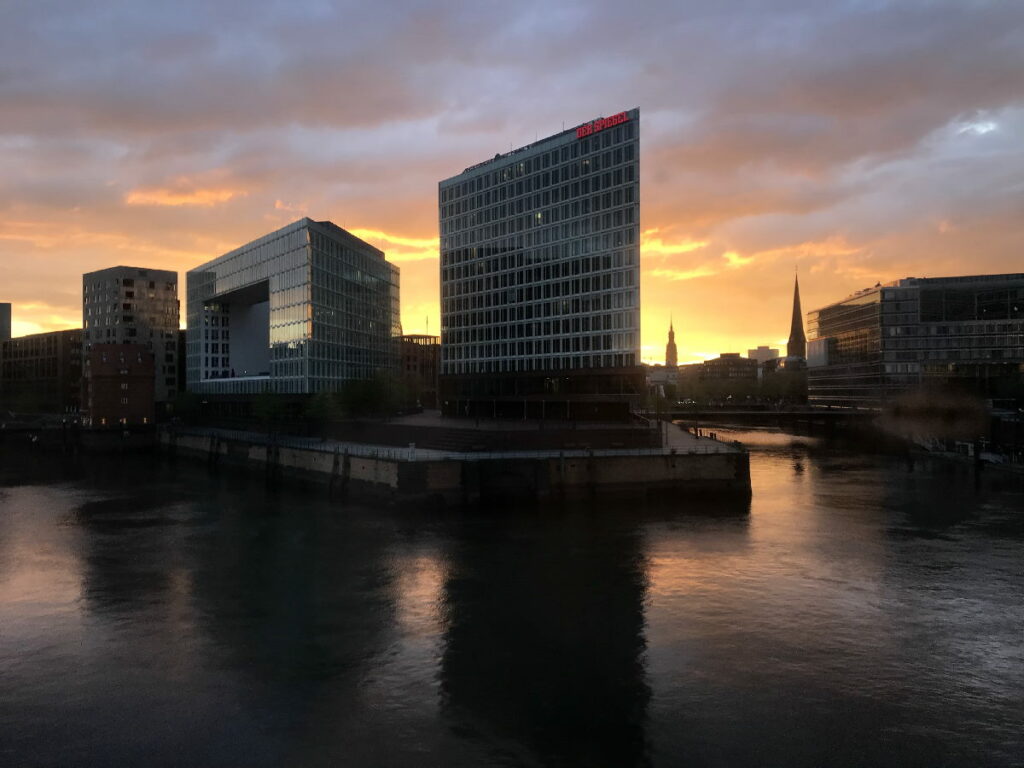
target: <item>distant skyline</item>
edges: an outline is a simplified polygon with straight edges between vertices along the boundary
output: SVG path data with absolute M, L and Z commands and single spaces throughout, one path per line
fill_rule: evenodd
M 671 315 L 681 363 L 787 341 L 794 267 L 798 265 L 803 310 L 814 309 L 867 286 L 899 278 L 1022 271 L 1024 250 L 1024 4 L 999 2 L 719 2 L 458 4 L 398 2 L 377 6 L 325 2 L 253 3 L 240 16 L 237 4 L 212 0 L 159 5 L 128 1 L 22 3 L 0 0 L 5 22 L 0 28 L 0 302 L 12 301 L 14 335 L 81 326 L 81 273 L 122 264 L 185 271 L 302 216 L 331 220 L 380 248 L 402 269 L 402 323 L 406 333 L 438 332 L 437 183 L 476 162 L 580 123 L 639 105 L 642 115 L 641 193 L 643 358 L 661 362 Z

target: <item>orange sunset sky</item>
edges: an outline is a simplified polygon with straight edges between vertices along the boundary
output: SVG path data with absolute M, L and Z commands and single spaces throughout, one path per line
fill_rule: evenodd
M 371 8 L 326 2 L 256 3 L 240 15 L 237 3 L 205 1 L 164 4 L 98 0 L 92 3 L 24 3 L 0 25 L 0 301 L 12 301 L 15 335 L 81 326 L 80 273 L 121 263 L 184 271 L 301 216 L 331 220 L 380 248 L 401 268 L 403 330 L 438 332 L 437 182 L 479 161 L 582 122 L 637 106 L 641 109 L 642 344 L 644 360 L 662 361 L 669 316 L 674 318 L 681 363 L 764 344 L 783 345 L 788 332 L 793 272 L 798 267 L 805 311 L 862 288 L 901 277 L 1024 271 L 1024 4 L 994 2 L 656 2 L 390 3 Z

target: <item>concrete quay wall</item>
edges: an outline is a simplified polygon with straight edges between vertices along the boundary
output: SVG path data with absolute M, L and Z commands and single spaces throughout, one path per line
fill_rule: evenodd
M 265 473 L 268 478 L 288 476 L 326 483 L 339 495 L 404 500 L 435 500 L 450 504 L 517 499 L 584 499 L 607 493 L 644 494 L 750 496 L 749 454 L 736 449 L 715 453 L 661 453 L 625 455 L 596 452 L 586 455 L 524 457 L 521 452 L 512 457 L 468 455 L 458 458 L 426 458 L 411 460 L 392 450 L 375 456 L 264 444 L 209 435 L 160 433 L 159 447 L 167 453 L 205 459 L 208 463 L 241 466 Z

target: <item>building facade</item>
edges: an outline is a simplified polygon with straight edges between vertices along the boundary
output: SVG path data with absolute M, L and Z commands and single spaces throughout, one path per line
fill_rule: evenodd
M 747 358 L 756 360 L 761 365 L 767 362 L 779 358 L 780 353 L 778 349 L 770 348 L 764 345 L 760 345 L 755 349 L 748 349 Z
M 721 353 L 719 357 L 708 360 L 701 364 L 700 377 L 702 381 L 736 381 L 757 382 L 759 364 L 756 359 L 744 358 L 738 353 Z
M 260 393 L 305 394 L 336 390 L 343 381 L 368 379 L 380 373 L 395 373 L 398 365 L 399 309 L 399 269 L 385 260 L 384 253 L 332 223 L 304 218 L 236 249 L 188 272 L 186 380 L 190 391 L 211 395 L 252 395 Z
M 401 371 L 402 379 L 411 400 L 424 408 L 437 408 L 437 390 L 440 359 L 440 337 L 430 335 L 412 334 L 401 336 Z
M 83 334 L 80 328 L 18 337 L 0 342 L 0 409 L 23 412 L 78 414 L 82 387 L 82 348 Z
M 153 424 L 155 417 L 155 386 L 156 366 L 153 353 L 144 344 L 116 344 L 94 343 L 85 354 L 85 372 L 90 386 L 85 390 L 88 399 L 82 403 L 83 425 L 96 428 L 139 427 Z
M 469 413 L 480 401 L 497 410 L 499 402 L 579 397 L 637 398 L 644 387 L 640 366 L 639 110 L 594 120 L 473 166 L 439 184 L 441 319 L 441 404 L 447 413 Z
M 1019 399 L 1024 377 L 1024 273 L 936 278 L 908 278 L 860 291 L 849 298 L 809 313 L 808 326 L 811 338 L 808 347 L 808 401 L 815 405 L 878 408 L 902 392 L 924 387 L 958 390 L 989 399 Z
M 12 316 L 10 303 L 0 303 L 0 342 L 10 339 L 12 331 Z
M 154 356 L 154 397 L 160 411 L 166 414 L 184 383 L 179 380 L 177 336 L 180 324 L 180 310 L 177 273 L 172 271 L 119 266 L 83 274 L 83 350 L 86 356 L 94 344 L 112 344 L 141 345 Z M 82 402 L 89 400 L 89 380 L 86 374 L 83 384 Z

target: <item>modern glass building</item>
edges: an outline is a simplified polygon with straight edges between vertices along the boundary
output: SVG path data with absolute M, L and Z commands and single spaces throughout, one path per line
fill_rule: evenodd
M 970 392 L 991 399 L 1019 399 L 1024 381 L 1024 273 L 936 278 L 909 278 L 863 290 L 842 301 L 808 313 L 808 402 L 817 405 L 877 408 L 901 392 L 920 387 L 938 387 Z
M 639 259 L 639 110 L 635 109 L 589 122 L 473 166 L 439 184 L 441 316 L 441 405 L 448 413 L 501 412 L 509 401 L 528 410 L 528 401 L 593 397 L 635 399 L 643 389 L 643 374 L 639 366 L 640 330 Z
M 306 217 L 187 272 L 187 350 L 186 373 L 188 390 L 202 394 L 247 395 L 259 393 L 303 394 L 335 390 L 342 381 L 371 378 L 376 373 L 397 371 L 399 326 L 399 269 L 385 260 L 385 254 L 329 221 L 317 222 Z

